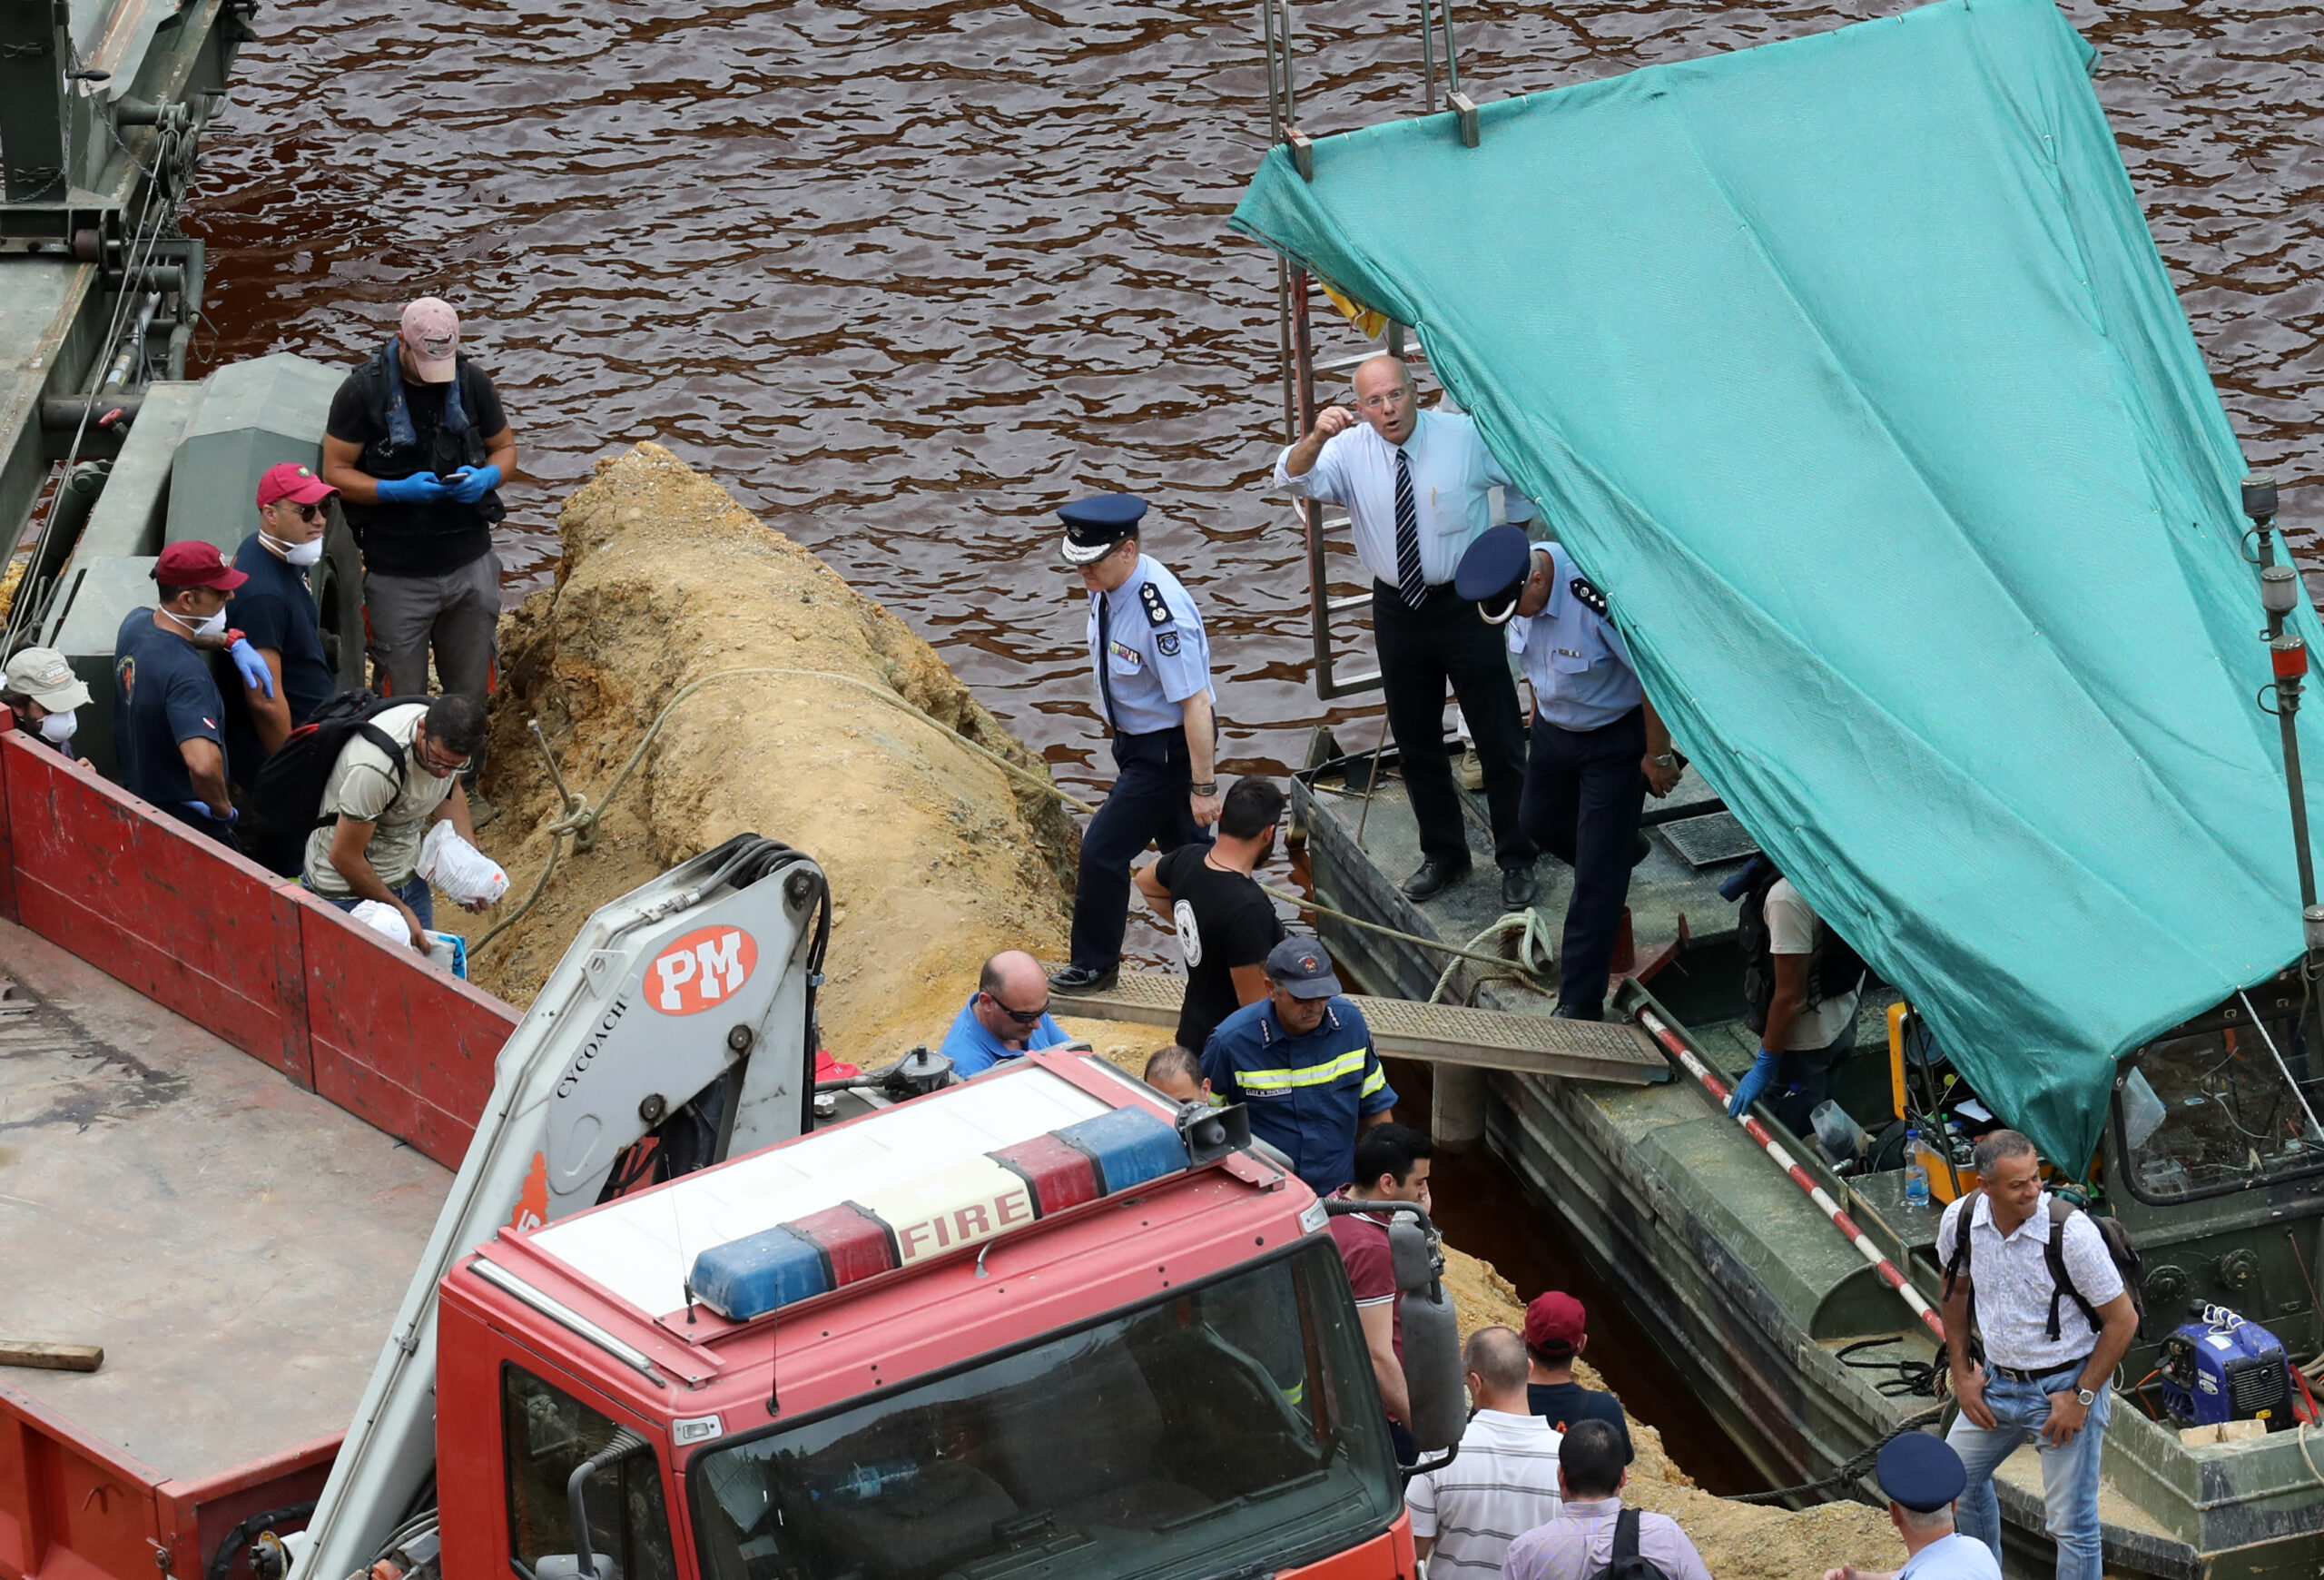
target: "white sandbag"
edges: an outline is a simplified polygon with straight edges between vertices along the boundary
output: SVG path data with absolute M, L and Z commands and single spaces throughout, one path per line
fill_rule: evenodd
M 410 936 L 409 927 L 402 915 L 393 905 L 365 899 L 353 907 L 350 914 L 357 923 L 376 932 L 397 944 L 409 947 Z
M 461 837 L 448 820 L 432 825 L 422 844 L 417 874 L 458 903 L 497 902 L 507 893 L 510 882 L 503 869 Z

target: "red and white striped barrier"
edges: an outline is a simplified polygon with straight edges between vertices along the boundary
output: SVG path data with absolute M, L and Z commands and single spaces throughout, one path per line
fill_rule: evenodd
M 1898 1269 L 1783 1146 L 1747 1110 L 1737 1121 L 1816 1203 L 1889 1286 L 1896 1290 L 1942 1345 L 1946 1338 L 1943 1320 Z M 1724 1108 L 1731 1091 L 1652 1011 L 1640 1008 L 1638 1021 Z

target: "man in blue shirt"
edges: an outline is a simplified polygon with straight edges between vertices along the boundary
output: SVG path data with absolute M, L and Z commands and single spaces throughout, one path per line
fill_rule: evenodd
M 1879 1450 L 1874 1473 L 1888 1501 L 1887 1511 L 1909 1556 L 1898 1571 L 1876 1572 L 1846 1565 L 1826 1571 L 1823 1580 L 1999 1580 L 2001 1572 L 1994 1554 L 1981 1540 L 1956 1530 L 1954 1506 L 1966 1486 L 1965 1468 L 1951 1444 L 1926 1432 L 1907 1432 L 1893 1438 Z
M 1529 543 L 1522 529 L 1504 525 L 1480 537 L 1464 556 L 1455 581 L 1459 597 L 1476 601 L 1487 624 L 1508 626 L 1507 647 L 1518 655 L 1535 698 L 1521 816 L 1529 836 L 1574 871 L 1560 953 L 1559 1017 L 1600 1020 L 1632 865 L 1646 854 L 1639 825 L 1646 795 L 1668 795 L 1681 773 L 1667 731 L 1639 682 L 1624 637 L 1611 618 L 1605 597 L 1555 543 Z
M 1067 993 L 1100 992 L 1116 982 L 1131 887 L 1130 863 L 1151 843 L 1167 852 L 1204 840 L 1222 810 L 1215 773 L 1215 726 L 1207 642 L 1199 611 L 1173 574 L 1140 551 L 1138 524 L 1147 506 L 1135 495 L 1106 495 L 1068 505 L 1058 511 L 1067 528 L 1061 553 L 1088 595 L 1088 649 L 1093 664 L 1098 698 L 1119 775 L 1084 833 L 1077 884 L 1068 963 L 1049 980 L 1054 991 Z
M 1220 1101 L 1245 1103 L 1253 1134 L 1292 1159 L 1295 1170 L 1319 1196 L 1329 1195 L 1354 1179 L 1354 1150 L 1358 1131 L 1389 1121 L 1396 1098 L 1372 1048 L 1364 1019 L 1343 992 L 1327 956 L 1315 938 L 1293 937 L 1275 946 L 1266 960 L 1269 997 L 1237 1010 L 1220 1024 L 1203 1052 L 1202 1071 Z
M 234 567 L 250 578 L 234 595 L 233 617 L 275 679 L 274 696 L 251 691 L 230 699 L 225 724 L 230 778 L 244 787 L 253 783 L 260 766 L 337 688 L 322 644 L 319 608 L 308 577 L 321 556 L 330 500 L 336 492 L 305 466 L 283 462 L 268 469 L 257 488 L 258 529 L 239 546 Z
M 965 1080 L 1002 1061 L 1020 1056 L 1028 1050 L 1058 1046 L 1070 1040 L 1049 1012 L 1048 983 L 1039 962 L 1022 951 L 1007 951 L 991 957 L 983 965 L 978 988 L 950 1026 L 940 1052 L 952 1061 L 955 1075 Z
M 232 848 L 238 848 L 231 831 L 234 811 L 228 795 L 221 726 L 223 704 L 201 641 L 216 645 L 226 638 L 225 605 L 248 578 L 226 565 L 216 547 L 199 540 L 167 545 L 153 570 L 161 599 L 157 607 L 133 609 L 123 623 L 116 638 L 114 734 L 117 768 L 123 786 L 164 813 Z

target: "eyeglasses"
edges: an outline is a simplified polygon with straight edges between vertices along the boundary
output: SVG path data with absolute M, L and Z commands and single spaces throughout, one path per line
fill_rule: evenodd
M 1038 1008 L 1029 1012 L 1018 1010 L 1005 1004 L 994 995 L 989 992 L 984 995 L 1006 1016 L 1019 1024 L 1029 1027 L 1037 1025 L 1049 1012 L 1051 1005 L 1048 1001 Z
M 1395 390 L 1362 398 L 1357 402 L 1359 407 L 1365 410 L 1381 410 L 1392 405 L 1406 403 L 1413 398 L 1413 392 L 1409 388 L 1400 387 Z
M 438 777 L 447 777 L 466 772 L 471 765 L 472 758 L 466 755 L 448 765 L 437 756 L 432 742 L 422 742 L 419 755 L 423 766 Z

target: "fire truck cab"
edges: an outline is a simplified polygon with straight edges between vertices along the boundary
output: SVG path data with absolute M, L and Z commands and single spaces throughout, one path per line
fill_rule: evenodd
M 456 1263 L 438 1288 L 436 1512 L 416 1520 L 411 1549 L 389 1547 L 389 1574 L 432 1565 L 457 1580 L 1203 1580 L 1317 1565 L 1384 1580 L 1417 1575 L 1385 1418 L 1323 1204 L 1288 1170 L 1092 1055 L 1039 1052 L 970 1081 L 528 1229 L 506 1229 Z

